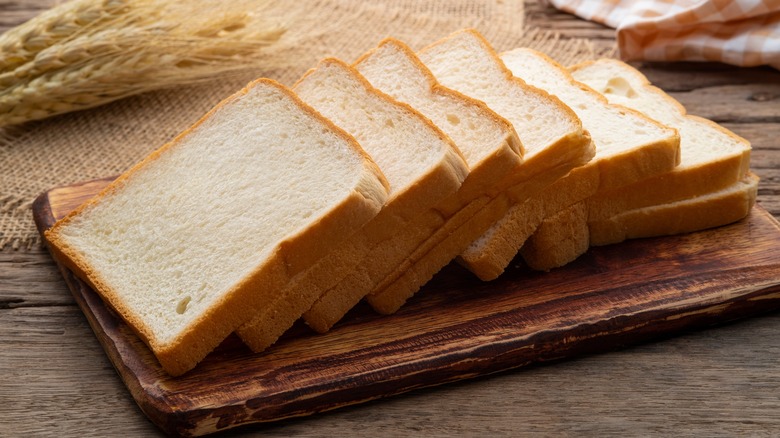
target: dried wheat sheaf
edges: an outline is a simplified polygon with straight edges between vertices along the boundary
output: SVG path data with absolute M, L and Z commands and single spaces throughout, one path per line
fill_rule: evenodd
M 180 0 L 73 0 L 50 10 L 0 36 L 0 127 L 17 124 L 75 110 L 89 108 L 140 92 L 204 80 L 219 74 L 257 64 L 262 58 L 259 54 L 262 48 L 278 40 L 285 27 L 262 15 L 267 2 L 262 0 L 224 1 Z

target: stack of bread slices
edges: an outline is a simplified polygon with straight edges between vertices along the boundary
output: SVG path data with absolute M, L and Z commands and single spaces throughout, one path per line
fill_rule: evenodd
M 256 353 L 265 350 L 301 317 L 314 331 L 326 332 L 363 298 L 379 313 L 394 313 L 445 265 L 455 259 L 486 281 L 498 277 L 518 252 L 533 269 L 551 269 L 575 259 L 591 245 L 603 245 L 633 238 L 686 232 L 730 223 L 746 216 L 755 200 L 758 179 L 748 171 L 750 144 L 714 123 L 693 116 L 627 64 L 607 59 L 566 69 L 539 52 L 522 48 L 499 55 L 479 33 L 464 29 L 415 53 L 398 40 L 388 39 L 350 65 L 336 59 L 324 59 L 289 89 L 269 79 L 259 79 L 218 105 L 193 126 L 141 162 L 91 200 L 54 225 L 45 235 L 55 256 L 89 283 L 149 346 L 167 372 L 177 376 L 191 369 L 233 331 Z

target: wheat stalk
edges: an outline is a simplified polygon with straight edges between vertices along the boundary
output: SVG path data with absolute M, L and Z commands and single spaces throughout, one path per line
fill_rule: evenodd
M 50 11 L 8 32 L 0 38 L 0 126 L 12 125 L 70 111 L 92 107 L 140 92 L 204 80 L 227 71 L 245 67 L 260 61 L 259 50 L 278 39 L 282 32 L 282 27 L 254 19 L 253 12 L 263 8 L 265 1 L 225 2 L 231 10 L 223 10 L 217 2 L 162 0 L 74 0 Z

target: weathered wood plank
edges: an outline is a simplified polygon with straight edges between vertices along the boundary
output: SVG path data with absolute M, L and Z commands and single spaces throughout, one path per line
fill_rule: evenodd
M 777 218 L 780 218 L 780 140 L 780 124 L 776 123 L 724 123 L 723 126 L 751 141 L 753 149 L 751 153 L 751 170 L 761 177 L 758 194 L 758 202 Z
M 367 436 L 420 436 L 430 434 L 437 436 L 520 436 L 530 434 L 545 436 L 681 436 L 685 437 L 767 435 L 780 425 L 780 419 L 773 411 L 780 385 L 774 372 L 765 373 L 762 365 L 780 354 L 780 342 L 769 338 L 777 336 L 778 316 L 752 320 L 725 328 L 688 334 L 682 337 L 606 355 L 593 356 L 548 367 L 541 367 L 448 386 L 382 402 L 381 406 L 365 406 L 260 429 L 266 436 L 330 436 L 343 430 L 345 434 L 362 432 Z M 722 345 L 738 345 L 731 356 Z
M 21 251 L 0 251 L 0 317 L 4 314 L 4 310 L 20 307 L 75 305 L 71 295 L 68 290 L 57 267 L 46 250 L 41 247 L 36 247 L 29 250 Z
M 545 2 L 533 1 L 526 1 L 524 5 L 526 17 L 525 20 L 525 28 L 531 28 L 542 27 L 560 33 L 563 37 L 570 38 L 583 38 L 600 40 L 607 40 L 610 45 L 614 39 L 615 30 L 606 26 L 593 22 L 582 20 L 570 14 L 559 11 Z
M 0 436 L 33 436 L 56 435 L 75 429 L 83 436 L 104 436 L 115 435 L 118 427 L 132 435 L 155 432 L 153 426 L 147 422 L 120 381 L 78 307 L 74 306 L 44 306 L 0 310 Z M 120 418 L 119 422 L 111 421 Z
M 780 370 L 773 366 L 780 357 L 780 315 L 776 314 L 617 352 L 523 370 L 424 391 L 322 415 L 242 430 L 230 436 L 285 436 L 322 437 L 326 436 L 489 435 L 515 436 L 522 433 L 561 434 L 649 434 L 684 436 L 722 436 L 769 435 L 780 427 L 780 416 L 776 416 L 777 396 L 780 391 Z M 109 363 L 78 309 L 72 307 L 18 308 L 0 318 L 0 346 L 11 354 L 0 355 L 0 436 L 154 436 L 161 435 L 139 411 Z M 21 332 L 25 342 L 17 342 Z
M 664 62 L 640 62 L 632 64 L 639 68 L 648 78 L 651 82 L 668 92 L 681 92 L 704 88 L 740 85 L 753 85 L 760 92 L 762 86 L 773 85 L 780 83 L 780 72 L 768 67 L 742 68 L 729 65 L 711 62 L 680 62 L 676 63 Z
M 669 94 L 685 106 L 689 113 L 710 119 L 717 122 L 764 123 L 780 123 L 780 72 L 777 76 L 778 82 L 771 84 L 759 84 L 727 85 L 697 88 L 687 92 L 670 92 Z
M 766 154 L 780 154 L 780 124 L 776 123 L 751 123 L 738 121 L 736 122 L 730 122 L 722 123 L 722 126 L 749 140 L 754 151 L 761 150 Z

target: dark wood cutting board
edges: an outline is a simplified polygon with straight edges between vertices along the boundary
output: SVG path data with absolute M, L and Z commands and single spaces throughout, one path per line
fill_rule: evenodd
M 318 336 L 299 323 L 264 354 L 253 354 L 233 335 L 192 371 L 177 379 L 166 376 L 149 350 L 91 289 L 60 265 L 67 284 L 119 374 L 142 410 L 162 429 L 171 434 L 200 435 L 256 422 L 265 422 L 315 413 L 421 388 L 523 366 L 588 353 L 601 352 L 691 329 L 780 309 L 780 224 L 758 205 L 746 219 L 728 226 L 681 236 L 639 240 L 593 249 L 569 266 L 546 273 L 536 273 L 515 265 L 496 281 L 483 283 L 455 264 L 447 267 L 394 316 L 377 316 L 365 305 L 356 306 L 331 332 Z M 35 218 L 41 232 L 110 182 L 110 178 L 54 189 L 40 196 L 33 205 Z

